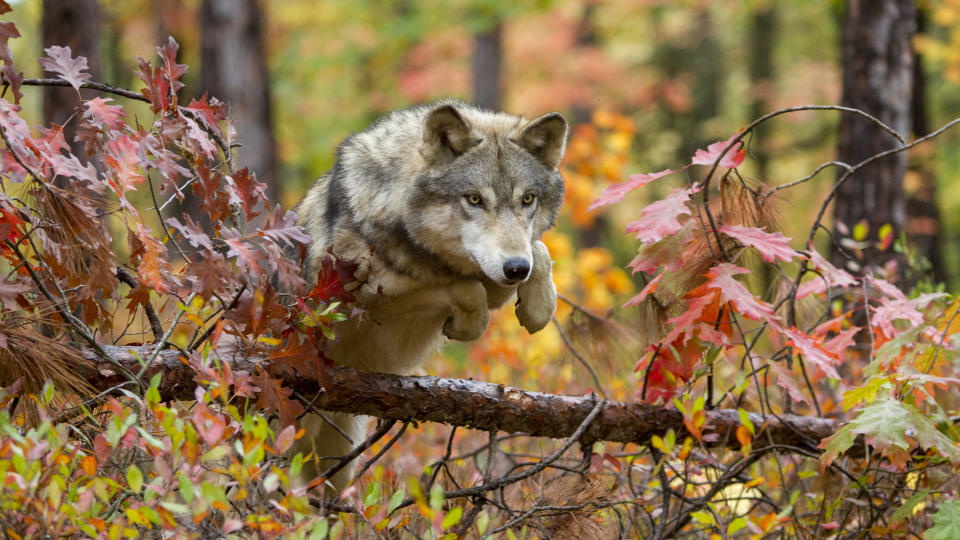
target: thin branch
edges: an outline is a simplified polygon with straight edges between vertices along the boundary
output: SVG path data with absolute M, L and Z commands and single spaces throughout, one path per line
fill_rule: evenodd
M 153 306 L 149 301 L 144 303 L 144 309 L 150 324 L 155 340 L 162 341 L 164 333 L 163 327 Z M 116 272 L 117 278 L 122 282 L 133 288 L 140 286 L 140 282 L 124 268 L 118 266 Z
M 590 364 L 584 359 L 571 342 L 560 324 L 554 316 L 551 319 L 557 330 L 563 342 L 571 353 L 587 370 L 591 376 L 597 389 L 602 397 L 605 399 L 608 397 L 596 373 Z

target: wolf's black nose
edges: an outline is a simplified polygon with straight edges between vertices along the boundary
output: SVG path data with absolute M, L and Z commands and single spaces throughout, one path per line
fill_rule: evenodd
M 503 270 L 505 276 L 508 280 L 515 281 L 523 280 L 527 277 L 530 271 L 530 264 L 525 258 L 510 258 L 504 263 Z

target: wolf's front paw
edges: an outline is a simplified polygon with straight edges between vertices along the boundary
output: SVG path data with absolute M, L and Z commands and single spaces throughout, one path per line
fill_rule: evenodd
M 516 314 L 520 324 L 532 334 L 542 329 L 551 321 L 556 309 L 557 296 L 556 289 L 552 277 L 552 261 L 545 245 L 538 241 L 533 244 L 533 257 L 534 261 L 532 273 L 529 279 L 518 286 Z
M 480 281 L 473 280 L 461 283 L 451 287 L 450 292 L 452 299 L 452 316 L 445 321 L 443 328 L 443 334 L 451 339 L 459 341 L 474 341 L 483 335 L 489 323 L 489 311 L 487 305 L 486 291 Z

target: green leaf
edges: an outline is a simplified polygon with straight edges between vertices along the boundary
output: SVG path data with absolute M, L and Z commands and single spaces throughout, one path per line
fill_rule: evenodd
M 916 506 L 924 500 L 929 494 L 929 490 L 922 490 L 917 492 L 905 501 L 904 504 L 895 511 L 891 518 L 891 524 L 895 524 L 912 515 Z
M 738 414 L 741 424 L 745 426 L 754 437 L 756 434 L 754 425 L 750 419 L 748 412 L 738 407 Z
M 309 536 L 309 540 L 323 540 L 327 537 L 329 530 L 329 524 L 325 518 L 314 524 L 312 528 Z
M 865 220 L 860 220 L 854 227 L 852 232 L 852 236 L 855 241 L 861 242 L 866 239 L 869 233 L 869 223 Z
M 745 518 L 739 517 L 732 521 L 728 524 L 726 536 L 731 537 L 736 533 L 742 529 L 746 527 L 747 522 Z
M 47 381 L 43 388 L 43 405 L 49 405 L 52 400 L 54 396 L 55 390 L 51 381 Z
M 143 481 L 143 477 L 142 473 L 136 465 L 130 465 L 126 471 L 126 479 L 129 486 L 134 493 L 139 493 L 142 487 Z
M 178 471 L 178 478 L 180 495 L 183 500 L 189 503 L 194 499 L 195 493 L 195 489 L 194 485 L 182 471 Z
M 442 521 L 441 526 L 443 530 L 447 529 L 457 524 L 460 520 L 462 516 L 463 512 L 462 507 L 453 507 L 446 515 Z
M 952 500 L 945 500 L 941 502 L 937 513 L 932 516 L 934 522 L 934 526 L 924 532 L 923 536 L 924 540 L 954 540 L 960 538 L 960 501 Z
M 401 488 L 401 489 L 393 493 L 389 501 L 387 513 L 390 514 L 404 501 L 405 490 Z
M 697 511 L 690 514 L 692 518 L 701 524 L 711 526 L 715 524 L 714 516 L 710 513 L 705 511 Z
M 434 484 L 430 490 L 429 499 L 429 503 L 432 510 L 437 511 L 441 509 L 444 503 L 445 498 L 443 488 L 438 484 Z
M 954 442 L 938 430 L 933 422 L 914 406 L 891 398 L 884 398 L 869 404 L 862 408 L 858 416 L 823 442 L 820 446 L 827 450 L 821 458 L 821 463 L 828 464 L 852 445 L 857 434 L 862 434 L 869 438 L 871 445 L 887 455 L 904 454 L 910 450 L 912 443 L 907 437 L 908 433 L 923 449 L 934 449 L 955 463 L 960 461 L 960 450 Z
M 166 509 L 175 514 L 185 514 L 190 511 L 189 507 L 183 504 L 168 501 L 164 501 L 159 503 L 162 507 Z

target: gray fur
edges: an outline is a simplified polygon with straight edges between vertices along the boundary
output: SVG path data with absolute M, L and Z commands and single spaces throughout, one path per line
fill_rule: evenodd
M 393 112 L 345 140 L 337 149 L 335 167 L 315 184 L 297 207 L 300 222 L 314 242 L 308 247 L 307 278 L 313 278 L 329 247 L 337 257 L 358 263 L 357 278 L 362 284 L 355 292 L 366 316 L 341 323 L 328 355 L 338 363 L 362 369 L 404 374 L 417 367 L 442 341 L 442 337 L 468 341 L 482 336 L 489 320 L 489 311 L 517 296 L 519 321 L 532 333 L 547 325 L 557 305 L 549 254 L 539 238 L 555 222 L 563 197 L 563 181 L 556 168 L 563 155 L 567 126 L 562 116 L 555 112 L 536 119 L 484 111 L 454 100 Z M 308 434 L 296 450 L 314 450 L 320 456 L 342 455 L 363 438 L 365 424 L 353 417 L 336 417 L 353 441 L 349 442 L 315 418 L 307 421 Z M 523 280 L 504 274 L 504 260 L 528 260 L 531 270 Z M 352 470 L 346 470 L 332 480 L 337 489 L 344 486 Z

